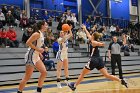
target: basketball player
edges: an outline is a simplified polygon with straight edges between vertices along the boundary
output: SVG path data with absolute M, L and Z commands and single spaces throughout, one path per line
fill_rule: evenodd
M 95 68 L 101 72 L 106 78 L 116 81 L 121 82 L 121 84 L 126 86 L 127 88 L 127 83 L 123 80 L 122 80 L 115 76 L 109 74 L 105 68 L 104 69 L 104 64 L 102 58 L 101 59 L 98 47 L 100 46 L 104 46 L 105 44 L 101 42 L 98 41 L 99 37 L 100 39 L 100 34 L 97 32 L 96 32 L 91 35 L 89 33 L 87 30 L 85 25 L 82 25 L 82 27 L 86 33 L 87 35 L 87 36 L 91 42 L 91 43 L 93 47 L 91 55 L 91 58 L 90 58 L 88 63 L 87 64 L 83 69 L 78 79 L 75 84 L 73 83 L 68 83 L 68 86 L 72 89 L 70 90 L 75 91 L 76 88 L 80 83 L 83 79 L 85 75 L 89 73 L 89 72 Z
M 60 81 L 61 81 L 61 71 L 63 65 L 64 68 L 64 72 L 66 79 L 65 81 L 68 82 L 69 78 L 68 65 L 68 40 L 71 36 L 72 38 L 72 30 L 71 32 L 72 26 L 70 26 L 67 24 L 63 24 L 62 27 L 62 31 L 60 32 L 60 36 L 58 40 L 59 46 L 59 51 L 57 52 L 56 59 L 58 60 L 57 65 L 57 86 L 58 88 L 62 88 Z M 69 31 L 69 35 L 68 33 Z
M 42 88 L 44 81 L 45 78 L 47 73 L 46 70 L 45 66 L 44 65 L 39 56 L 39 55 L 44 52 L 44 49 L 40 47 L 42 47 L 44 43 L 44 39 L 43 32 L 46 31 L 46 30 L 48 27 L 47 23 L 45 21 L 41 21 L 39 22 L 35 25 L 33 29 L 34 29 L 34 33 L 31 36 L 27 41 L 26 43 L 29 47 L 27 53 L 26 52 L 25 57 L 26 67 L 25 74 L 19 85 L 18 92 L 16 93 L 22 93 L 23 89 L 24 89 L 25 85 L 30 78 L 33 73 L 35 67 L 41 74 L 40 77 L 39 76 L 37 91 L 36 93 L 41 93 Z

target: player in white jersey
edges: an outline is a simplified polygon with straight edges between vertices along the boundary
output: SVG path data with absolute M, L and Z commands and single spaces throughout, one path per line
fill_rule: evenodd
M 59 46 L 59 51 L 57 53 L 56 58 L 58 59 L 57 66 L 57 86 L 58 88 L 62 88 L 61 85 L 60 80 L 61 82 L 61 77 L 60 79 L 61 75 L 61 70 L 63 65 L 64 69 L 64 72 L 66 79 L 67 82 L 69 79 L 68 63 L 68 40 L 71 36 L 72 38 L 72 31 L 71 30 L 72 26 L 70 26 L 67 24 L 63 24 L 62 27 L 62 31 L 60 32 L 60 36 L 58 40 Z M 69 35 L 68 33 L 69 30 Z
M 44 81 L 45 78 L 47 73 L 46 70 L 46 69 L 43 63 L 40 58 L 41 53 L 45 52 L 43 51 L 45 50 L 41 47 L 44 45 L 44 39 L 43 32 L 46 31 L 46 30 L 48 27 L 47 23 L 45 21 L 41 21 L 39 22 L 35 25 L 33 29 L 34 29 L 34 33 L 31 36 L 27 41 L 26 43 L 29 47 L 27 53 L 25 55 L 25 61 L 26 67 L 25 74 L 22 80 L 19 85 L 18 92 L 16 93 L 22 93 L 23 90 L 27 82 L 30 78 L 33 73 L 35 67 L 41 74 L 40 77 L 39 76 L 37 91 L 36 93 L 41 93 L 42 88 Z

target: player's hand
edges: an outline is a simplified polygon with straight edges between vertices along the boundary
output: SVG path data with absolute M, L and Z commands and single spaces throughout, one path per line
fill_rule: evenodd
M 81 27 L 81 28 L 85 29 L 83 30 L 86 31 L 86 27 L 83 23 Z
M 42 61 L 44 58 L 43 56 L 40 52 L 40 55 L 39 55 Z

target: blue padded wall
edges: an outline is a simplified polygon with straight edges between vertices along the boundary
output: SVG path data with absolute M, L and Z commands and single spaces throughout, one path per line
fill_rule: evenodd
M 14 5 L 19 6 L 22 10 L 23 8 L 23 4 L 24 0 L 0 0 L 0 6 L 1 4 Z
M 122 0 L 122 3 L 116 3 L 112 1 L 111 4 L 111 17 L 114 18 L 122 18 L 128 20 L 130 20 L 129 7 L 129 0 Z

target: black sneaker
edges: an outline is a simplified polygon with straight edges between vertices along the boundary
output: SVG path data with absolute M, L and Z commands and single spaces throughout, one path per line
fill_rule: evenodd
M 76 87 L 74 87 L 74 83 L 68 83 L 69 88 L 73 91 L 75 91 Z
M 127 89 L 128 87 L 126 81 L 122 79 L 121 82 L 121 84 L 125 86 Z

